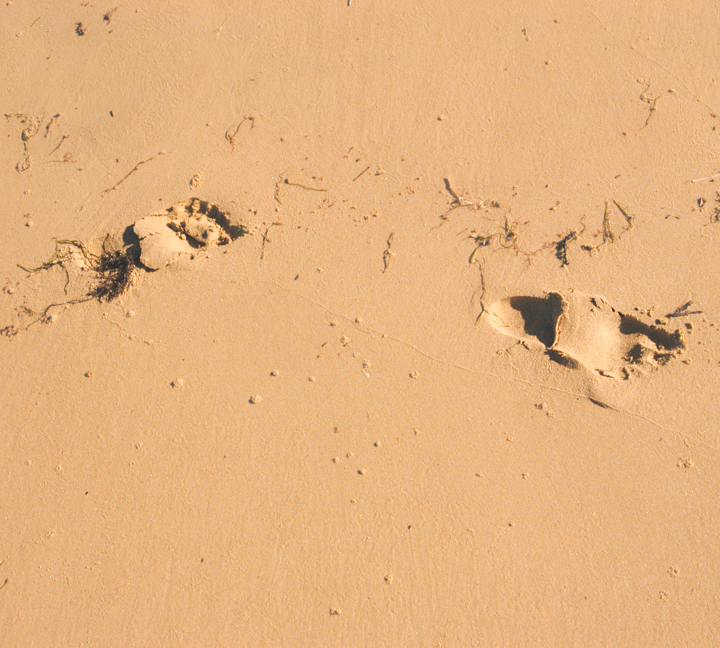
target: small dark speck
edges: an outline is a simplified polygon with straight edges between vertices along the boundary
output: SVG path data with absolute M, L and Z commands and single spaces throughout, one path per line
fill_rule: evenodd
M 88 495 L 89 493 L 89 491 L 87 491 L 86 490 L 85 495 Z
M 113 117 L 114 117 L 113 111 L 108 111 L 110 112 L 110 116 Z
M 204 562 L 204 558 L 201 558 L 200 561 L 202 564 Z
M 86 32 L 82 22 L 77 22 L 76 25 L 75 30 L 77 35 L 80 36 L 84 36 Z
M 612 409 L 610 406 L 603 402 L 599 400 L 595 399 L 591 397 L 588 397 L 591 403 L 603 408 Z
M 297 274 L 294 279 L 294 280 L 298 280 L 299 278 L 299 274 Z

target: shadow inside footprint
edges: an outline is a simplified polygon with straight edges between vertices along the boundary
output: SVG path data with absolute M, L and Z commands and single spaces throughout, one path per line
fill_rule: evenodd
M 672 332 L 657 326 L 647 324 L 634 317 L 618 312 L 601 297 L 585 295 L 574 290 L 563 293 L 552 292 L 543 297 L 516 296 L 497 301 L 488 310 L 490 324 L 499 332 L 533 344 L 541 343 L 550 359 L 566 366 L 575 367 L 582 366 L 602 376 L 627 380 L 635 370 L 646 373 L 666 363 L 685 349 L 681 331 Z
M 503 327 L 512 328 L 520 325 L 525 335 L 536 339 L 546 347 L 551 347 L 555 340 L 555 322 L 557 318 L 559 304 L 556 294 L 552 293 L 546 298 L 541 298 L 525 296 L 518 296 L 510 297 L 507 304 L 510 310 L 500 309 L 507 320 L 502 322 Z M 491 318 L 493 314 L 498 320 L 503 316 L 491 310 Z

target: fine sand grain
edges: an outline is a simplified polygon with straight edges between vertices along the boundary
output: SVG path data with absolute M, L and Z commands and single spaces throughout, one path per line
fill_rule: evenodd
M 717 10 L 710 2 L 371 2 L 138 2 L 107 4 L 8 0 L 0 5 L 0 188 L 0 646 L 15 646 L 643 646 L 719 646 L 720 320 L 720 188 Z

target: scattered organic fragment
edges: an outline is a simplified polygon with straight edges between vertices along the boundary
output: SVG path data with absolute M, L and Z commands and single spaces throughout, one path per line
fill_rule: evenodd
M 444 213 L 440 215 L 440 219 L 447 220 L 448 216 L 456 209 L 466 207 L 472 207 L 476 209 L 480 209 L 490 204 L 486 201 L 481 201 L 480 203 L 476 203 L 469 199 L 458 195 L 452 187 L 448 178 L 443 178 L 446 189 L 453 199 L 448 210 Z
M 120 180 L 114 185 L 103 191 L 102 195 L 103 197 L 115 190 L 128 178 L 139 169 L 140 166 L 144 164 L 153 160 L 159 156 L 164 155 L 162 151 L 157 154 L 147 159 L 141 161 L 137 163 L 133 169 L 129 172 Z
M 647 96 L 646 94 L 649 90 L 652 85 L 648 82 L 644 82 L 646 86 L 640 96 L 640 99 L 644 102 L 648 104 L 649 108 L 649 112 L 643 127 L 640 129 L 647 127 L 651 118 L 656 110 L 656 105 L 661 95 L 653 98 Z
M 583 221 L 581 230 L 576 229 L 572 230 L 562 238 L 554 244 L 556 256 L 561 262 L 562 267 L 569 265 L 569 261 L 567 255 L 569 242 L 570 243 L 577 240 L 580 235 L 584 232 L 585 228 L 584 222 Z
M 672 318 L 683 317 L 696 314 L 702 314 L 703 311 L 699 310 L 695 310 L 691 311 L 687 309 L 693 304 L 693 300 L 689 300 L 684 304 L 675 309 L 672 313 L 665 315 L 666 318 Z
M 232 151 L 235 152 L 235 147 L 237 136 L 241 126 L 246 121 L 251 122 L 250 130 L 254 129 L 255 123 L 255 118 L 252 116 L 243 116 L 243 118 L 234 129 L 232 125 L 227 129 L 225 135 L 225 139 L 230 143 Z
M 280 198 L 280 189 L 281 185 L 296 187 L 301 188 L 308 191 L 319 192 L 326 192 L 329 190 L 322 188 L 317 188 L 304 185 L 299 183 L 290 182 L 286 177 L 280 176 L 275 186 L 274 198 L 279 204 L 283 204 Z
M 394 233 L 390 233 L 390 234 L 386 242 L 386 248 L 383 253 L 383 261 L 384 267 L 382 272 L 384 273 L 387 271 L 390 261 L 394 254 L 391 249 Z
M 126 292 L 132 284 L 134 273 L 137 267 L 135 251 L 130 247 L 112 252 L 103 252 L 97 260 L 94 269 L 98 276 L 98 283 L 90 290 L 89 295 L 101 301 L 112 301 Z

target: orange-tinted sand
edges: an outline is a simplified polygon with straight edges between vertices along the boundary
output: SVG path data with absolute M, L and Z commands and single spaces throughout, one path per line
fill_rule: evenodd
M 254 646 L 263 647 L 720 646 L 720 498 L 720 290 L 720 103 L 717 10 L 712 2 L 374 2 L 62 2 L 6 0 L 0 10 L 0 407 L 0 646 Z M 181 219 L 164 231 L 158 271 L 129 266 L 132 282 L 116 300 L 96 300 L 101 247 L 138 261 L 134 223 L 196 196 L 229 219 L 223 226 Z M 227 225 L 244 235 L 223 238 Z

